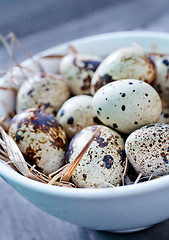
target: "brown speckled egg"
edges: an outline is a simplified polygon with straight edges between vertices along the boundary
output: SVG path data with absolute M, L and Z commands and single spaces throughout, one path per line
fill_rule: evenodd
M 105 58 L 97 69 L 94 75 L 93 76 L 91 83 L 91 91 L 92 95 L 100 88 L 105 85 L 113 81 L 119 80 L 122 79 L 129 79 L 131 78 L 141 80 L 150 84 L 155 80 L 156 76 L 156 71 L 154 63 L 152 60 L 142 48 L 138 47 L 125 47 L 127 48 L 122 48 L 110 54 L 109 56 Z
M 17 113 L 18 113 L 29 108 L 39 108 L 49 113 L 55 114 L 66 100 L 68 99 L 70 95 L 70 91 L 66 82 L 64 78 L 60 75 L 48 74 L 44 73 L 42 74 L 38 74 L 29 79 L 22 84 L 18 92 L 17 96 L 16 105 L 16 109 Z
M 81 160 L 79 164 L 74 171 L 72 175 L 72 180 L 77 187 L 86 188 L 93 188 L 110 187 L 115 186 L 121 183 L 123 171 L 124 171 L 124 141 L 122 137 L 116 132 L 105 126 L 101 126 L 101 130 L 99 134 L 93 141 L 89 148 L 84 155 Z M 73 139 L 72 139 L 68 148 L 67 156 L 68 162 L 72 162 L 81 151 L 92 136 L 98 127 L 100 127 L 99 125 L 91 126 L 84 129 L 75 135 Z
M 127 157 L 129 161 L 133 166 L 137 172 L 138 173 L 142 173 L 143 176 L 161 176 L 165 174 L 169 174 L 169 124 L 151 124 L 153 125 L 149 125 L 142 127 L 143 128 L 137 130 L 130 134 L 126 141 L 125 145 L 125 149 Z
M 165 56 L 161 57 L 157 57 L 156 56 L 155 61 L 157 72 L 157 77 L 155 83 L 154 81 L 154 86 L 157 91 L 159 94 L 162 100 L 163 104 L 165 107 L 169 107 L 169 56 Z
M 91 78 L 92 78 L 94 73 L 102 60 L 98 57 L 85 54 L 72 54 L 74 53 L 66 55 L 61 61 L 60 64 L 60 72 L 67 80 L 69 86 L 71 90 L 74 95 L 89 94 L 90 94 L 90 90 Z
M 66 133 L 69 139 L 70 139 L 78 132 L 84 128 L 93 125 L 95 125 L 100 122 L 93 110 L 92 103 L 92 96 L 86 95 L 79 95 L 71 98 L 66 101 L 62 106 L 57 115 L 57 119 L 62 126 Z
M 59 124 L 54 116 L 38 109 L 29 109 L 15 115 L 10 124 L 9 130 L 9 134 L 14 140 L 20 149 L 24 156 L 27 162 L 32 165 L 36 164 L 44 173 L 48 174 L 56 170 L 63 165 L 65 160 L 66 140 L 66 135 L 60 124 Z

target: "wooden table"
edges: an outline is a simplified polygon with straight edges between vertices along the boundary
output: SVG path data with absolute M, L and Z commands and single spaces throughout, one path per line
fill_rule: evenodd
M 58 10 L 57 3 L 60 7 L 60 1 L 55 1 L 49 0 L 48 5 L 46 0 L 36 1 L 31 0 L 26 2 L 18 0 L 15 5 L 9 0 L 7 5 L 0 1 L 0 30 L 4 34 L 10 31 L 17 32 L 21 41 L 29 52 L 33 54 L 66 41 L 85 36 L 107 32 L 130 30 L 145 30 L 169 32 L 169 0 L 163 0 L 158 1 L 152 0 L 145 0 L 139 1 L 131 0 L 113 1 L 109 0 L 101 1 L 94 0 L 88 1 L 80 1 L 72 0 L 70 1 L 62 0 L 62 8 Z M 25 200 L 4 181 L 0 178 L 0 187 L 1 191 L 0 198 L 0 240 L 43 240 L 47 239 L 70 240 L 81 240 L 124 239 L 155 239 L 168 239 L 169 231 L 169 220 L 154 226 L 146 230 L 140 232 L 127 234 L 117 234 L 99 231 L 95 231 L 84 229 L 62 221 L 47 214 L 38 209 Z M 2 69 L 9 59 L 4 49 L 0 48 L 0 62 Z M 23 54 L 16 54 L 19 61 L 24 59 Z M 58 14 L 55 19 L 55 12 Z M 46 17 L 46 21 L 42 18 Z

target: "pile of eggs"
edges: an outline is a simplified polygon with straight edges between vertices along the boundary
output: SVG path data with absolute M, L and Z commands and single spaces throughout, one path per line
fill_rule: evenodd
M 77 187 L 87 188 L 113 187 L 121 185 L 125 167 L 126 157 L 137 174 L 141 174 L 145 177 L 155 177 L 169 174 L 169 56 L 151 55 L 142 48 L 136 46 L 118 49 L 102 60 L 100 57 L 77 53 L 69 53 L 60 60 L 59 69 L 59 73 L 55 74 L 51 73 L 38 73 L 34 76 L 31 76 L 22 83 L 18 91 L 16 102 L 16 114 L 12 120 L 9 127 L 9 133 L 15 141 L 23 154 L 27 162 L 32 165 L 36 164 L 37 168 L 45 174 L 49 174 L 55 171 L 65 164 L 73 161 L 82 150 L 98 128 L 101 128 L 99 133 L 83 156 L 80 162 L 74 171 L 71 180 Z

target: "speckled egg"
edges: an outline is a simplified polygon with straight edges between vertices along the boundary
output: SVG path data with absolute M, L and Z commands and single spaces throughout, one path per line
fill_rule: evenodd
M 169 107 L 169 56 L 165 56 L 161 57 L 157 57 L 156 56 L 155 61 L 157 72 L 157 77 L 155 83 L 154 81 L 154 86 L 157 91 L 159 94 L 162 100 L 163 104 L 165 107 Z
M 115 186 L 121 183 L 123 173 L 124 169 L 124 157 L 125 159 L 124 150 L 124 141 L 122 137 L 118 133 L 111 129 L 105 126 L 101 126 L 101 129 L 99 135 L 94 139 L 89 148 L 83 156 L 80 162 L 74 171 L 72 175 L 72 180 L 77 187 L 84 188 L 93 188 L 110 187 Z M 97 128 L 100 127 L 99 125 L 95 126 L 90 126 L 84 129 L 74 136 L 74 138 L 72 139 L 68 148 L 67 157 L 69 162 L 73 161 L 93 135 Z
M 39 67 L 33 60 L 29 59 L 29 64 L 25 66 L 24 67 L 24 63 L 22 67 L 20 66 L 16 66 L 10 69 L 10 71 L 7 71 L 5 75 L 2 77 L 4 78 L 6 83 L 10 84 L 10 85 L 18 90 L 20 87 L 24 82 L 24 81 L 30 77 L 32 77 L 33 74 L 40 74 L 40 69 Z
M 162 111 L 161 115 L 159 119 L 158 123 L 169 123 L 169 108 L 163 108 Z
M 29 109 L 15 115 L 10 124 L 9 130 L 9 134 L 14 140 L 20 149 L 24 156 L 27 162 L 32 165 L 36 164 L 44 173 L 48 174 L 55 171 L 65 163 L 66 139 L 66 135 L 63 129 L 54 116 L 38 109 Z
M 123 79 L 129 79 L 131 78 L 141 80 L 150 84 L 155 80 L 156 76 L 156 71 L 155 66 L 152 60 L 142 48 L 138 47 L 125 47 L 127 48 L 122 48 L 114 52 L 104 59 L 98 68 L 93 77 L 91 83 L 91 93 L 93 94 L 100 88 L 104 85 L 105 85 L 113 81 Z
M 60 72 L 67 80 L 69 86 L 72 92 L 72 94 L 77 95 L 86 94 L 90 94 L 90 90 L 91 78 L 92 78 L 94 73 L 99 65 L 101 61 L 100 57 L 83 54 L 75 54 L 71 53 L 73 54 L 69 54 L 64 57 L 63 58 L 60 63 Z
M 142 81 L 134 79 L 127 79 L 123 80 L 115 81 L 108 84 L 97 91 L 93 98 L 93 108 L 99 119 L 106 125 L 117 130 L 118 131 L 123 133 L 128 134 L 144 125 L 157 122 L 160 116 L 162 110 L 162 106 L 160 98 L 158 94 L 154 88 L 148 84 Z
M 40 74 L 36 75 L 23 83 L 18 92 L 17 96 L 16 105 L 16 109 L 17 113 L 18 113 L 29 108 L 39 108 L 49 113 L 56 114 L 56 113 L 65 101 L 69 98 L 70 94 L 70 91 L 68 86 L 64 78 L 60 75 L 49 74 L 43 73 L 44 74 Z
M 126 141 L 125 145 L 125 149 L 127 157 L 129 161 L 133 166 L 137 172 L 137 173 L 141 173 L 144 176 L 161 176 L 165 174 L 169 174 L 169 124 L 151 124 L 153 125 L 148 125 L 137 130 L 130 134 Z
M 100 122 L 93 110 L 92 103 L 92 97 L 87 95 L 79 95 L 73 97 L 69 99 L 64 103 L 59 111 L 58 110 L 57 118 L 60 123 L 65 131 L 69 139 L 70 139 L 78 132 L 84 128 L 89 126 L 98 124 Z

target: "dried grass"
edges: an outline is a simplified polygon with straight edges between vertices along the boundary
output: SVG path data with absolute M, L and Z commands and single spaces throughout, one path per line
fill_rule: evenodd
M 25 160 L 21 152 L 18 147 L 14 141 L 5 131 L 2 127 L 0 127 L 0 131 L 2 138 L 1 140 L 0 138 L 0 145 L 2 149 L 0 151 L 0 159 L 6 163 L 11 165 L 15 167 L 19 173 L 20 173 L 26 177 L 30 178 L 37 181 L 48 184 L 53 185 L 64 187 L 71 187 L 69 188 L 75 187 L 75 185 L 69 181 L 73 172 L 79 163 L 81 159 L 93 141 L 98 135 L 100 133 L 100 129 L 99 127 L 96 131 L 73 162 L 67 164 L 55 172 L 52 173 L 48 176 L 41 172 L 36 169 L 36 165 L 32 166 L 28 163 Z
M 78 53 L 77 49 L 73 46 L 71 45 L 69 45 L 68 50 L 68 52 L 63 54 L 56 54 L 48 55 L 41 57 L 43 58 L 56 59 L 54 58 L 59 59 L 61 59 L 67 55 L 68 55 L 69 52 L 71 52 L 75 55 L 79 54 Z

